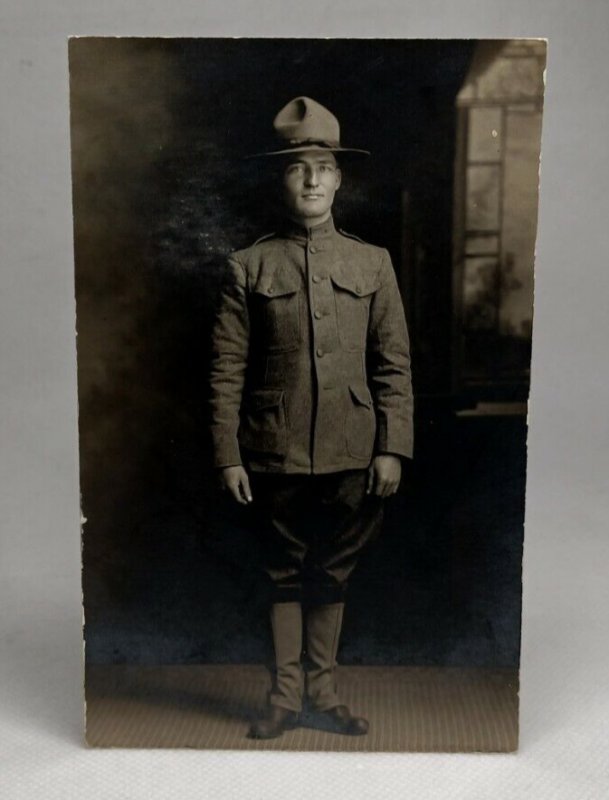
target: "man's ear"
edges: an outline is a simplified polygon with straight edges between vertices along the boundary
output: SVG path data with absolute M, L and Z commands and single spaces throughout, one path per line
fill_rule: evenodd
M 339 189 L 342 181 L 342 174 L 341 170 L 338 166 L 335 171 L 336 177 L 337 178 L 336 191 Z

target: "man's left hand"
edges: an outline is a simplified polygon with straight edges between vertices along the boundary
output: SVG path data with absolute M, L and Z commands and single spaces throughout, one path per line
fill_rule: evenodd
M 399 457 L 392 455 L 386 454 L 376 456 L 373 460 L 368 472 L 367 494 L 374 494 L 381 497 L 387 497 L 396 493 L 400 482 L 401 474 L 401 463 Z

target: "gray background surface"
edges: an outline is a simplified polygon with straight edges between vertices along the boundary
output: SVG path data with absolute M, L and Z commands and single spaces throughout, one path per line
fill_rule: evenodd
M 0 7 L 0 446 L 0 792 L 10 798 L 130 797 L 163 798 L 385 797 L 518 798 L 604 798 L 609 784 L 608 569 L 609 383 L 606 366 L 609 317 L 607 133 L 609 126 L 608 38 L 609 6 L 604 0 L 562 3 L 550 0 L 386 2 L 268 3 L 116 2 L 5 0 Z M 517 756 L 356 756 L 150 751 L 87 751 L 82 745 L 77 421 L 68 129 L 67 35 L 105 35 L 486 37 L 541 36 L 550 38 L 543 136 L 525 546 L 521 750 Z

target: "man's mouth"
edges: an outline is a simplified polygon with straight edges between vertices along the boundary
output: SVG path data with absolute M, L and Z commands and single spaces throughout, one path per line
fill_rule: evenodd
M 307 194 L 303 195 L 304 200 L 305 199 L 319 199 L 324 196 L 320 194 Z

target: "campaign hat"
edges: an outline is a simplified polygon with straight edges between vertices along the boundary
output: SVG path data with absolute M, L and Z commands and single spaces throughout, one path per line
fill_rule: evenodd
M 325 151 L 352 156 L 370 155 L 369 151 L 361 149 L 342 146 L 340 142 L 340 127 L 337 117 L 317 101 L 305 96 L 300 96 L 291 100 L 278 112 L 273 121 L 274 141 L 269 150 L 246 156 L 250 158 L 287 155 L 307 151 Z

